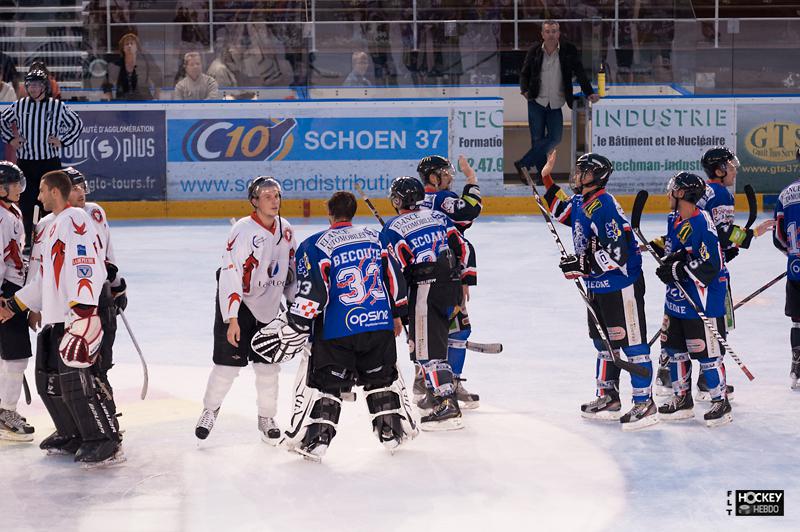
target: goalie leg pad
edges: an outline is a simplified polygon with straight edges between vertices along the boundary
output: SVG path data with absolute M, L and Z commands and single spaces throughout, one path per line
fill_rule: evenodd
M 58 433 L 66 438 L 78 436 L 78 428 L 62 394 L 58 370 L 58 362 L 59 358 L 58 345 L 64 329 L 60 326 L 46 325 L 37 337 L 36 365 L 35 380 L 37 391 L 51 418 Z
M 381 443 L 388 448 L 392 449 L 400 445 L 403 441 L 415 438 L 419 432 L 417 423 L 412 414 L 412 409 L 402 377 L 398 370 L 398 377 L 390 386 L 370 389 L 365 388 L 367 404 L 372 419 L 373 431 Z
M 451 367 L 447 361 L 443 360 L 434 359 L 423 362 L 423 366 L 425 373 L 427 385 L 432 390 L 434 395 L 440 397 L 447 397 L 453 395 L 455 390 L 453 372 Z
M 63 367 L 59 376 L 61 386 L 64 399 L 77 424 L 83 442 L 101 440 L 108 440 L 121 441 L 115 414 L 116 410 L 113 397 L 103 389 L 99 381 L 92 370 L 83 368 L 75 368 Z

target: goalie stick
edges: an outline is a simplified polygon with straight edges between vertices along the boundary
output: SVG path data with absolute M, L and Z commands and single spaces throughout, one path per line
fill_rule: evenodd
M 687 301 L 703 322 L 705 326 L 712 334 L 717 341 L 724 347 L 726 351 L 750 380 L 755 380 L 752 374 L 737 354 L 730 346 L 726 340 L 720 333 L 712 321 L 705 315 L 701 309 L 692 299 L 680 283 L 674 283 L 677 287 L 682 295 Z M 632 214 L 631 225 L 635 234 L 639 239 L 647 248 L 650 253 L 659 265 L 663 265 L 664 261 L 658 254 L 644 235 L 640 227 L 641 217 L 645 205 L 649 195 L 647 191 L 642 190 L 637 193 L 634 203 Z
M 466 349 L 476 352 L 487 354 L 498 354 L 503 351 L 503 347 L 502 343 L 482 343 L 467 341 L 466 344 Z M 370 199 L 366 194 L 361 186 L 357 182 L 354 186 L 372 213 L 383 227 L 385 226 L 385 222 Z M 405 324 L 403 329 L 406 329 Z
M 620 358 L 619 352 L 614 350 L 592 303 L 582 283 L 579 279 L 573 279 L 578 290 L 587 308 L 592 319 L 591 320 L 603 344 L 613 358 L 613 362 L 617 367 L 630 373 L 649 378 L 652 372 L 647 368 Z M 545 220 L 547 226 L 558 248 L 562 258 L 567 256 L 568 254 L 557 232 L 553 223 L 552 218 L 548 210 L 544 205 L 541 197 L 527 170 L 523 167 L 521 171 L 523 177 L 532 190 L 534 198 Z
M 121 318 L 134 345 L 141 362 L 143 373 L 143 383 L 140 397 L 143 401 L 147 394 L 149 382 L 148 369 L 140 347 L 133 333 L 129 323 L 123 311 L 121 309 L 117 312 Z

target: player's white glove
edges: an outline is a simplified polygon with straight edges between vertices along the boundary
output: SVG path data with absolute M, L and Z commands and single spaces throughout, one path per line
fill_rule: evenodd
M 302 352 L 309 336 L 307 332 L 298 331 L 286 322 L 285 314 L 281 314 L 259 330 L 253 337 L 251 344 L 253 352 L 260 356 L 268 363 L 274 364 L 288 361 L 298 354 Z
M 81 317 L 74 309 L 70 311 L 64 335 L 59 346 L 60 355 L 65 365 L 77 368 L 87 368 L 94 364 L 103 338 L 103 332 L 100 320 L 97 314 L 97 309 L 93 308 L 90 313 L 82 312 L 85 316 Z

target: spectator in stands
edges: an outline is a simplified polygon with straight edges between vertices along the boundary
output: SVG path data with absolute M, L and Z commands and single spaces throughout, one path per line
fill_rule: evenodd
M 0 102 L 12 102 L 17 100 L 17 96 L 15 91 L 12 86 L 11 83 L 0 80 Z
M 153 60 L 149 58 L 143 50 L 139 39 L 135 34 L 130 33 L 123 36 L 119 42 L 120 59 L 116 62 L 109 64 L 106 82 L 103 86 L 103 91 L 107 99 L 111 99 L 113 88 L 115 100 L 147 100 L 158 99 L 160 95 L 160 84 L 162 80 L 162 75 L 160 70 Z
M 3 82 L 10 84 L 14 91 L 16 92 L 19 80 L 19 76 L 16 63 L 13 58 L 0 51 L 0 76 Z
M 369 56 L 363 51 L 357 51 L 352 54 L 352 70 L 345 79 L 342 86 L 349 87 L 368 87 L 372 86 L 371 81 L 366 77 L 366 73 L 369 68 Z
M 215 100 L 221 98 L 218 88 L 217 81 L 212 77 L 202 72 L 203 69 L 201 56 L 198 52 L 189 52 L 184 55 L 184 66 L 187 76 L 176 84 L 174 98 L 178 100 Z
M 559 23 L 548 19 L 542 23 L 542 42 L 537 42 L 528 50 L 520 75 L 520 92 L 527 101 L 529 125 L 532 147 L 520 160 L 513 162 L 518 171 L 523 167 L 530 168 L 534 166 L 540 171 L 545 165 L 548 153 L 557 147 L 561 140 L 563 129 L 563 119 L 562 108 L 565 102 L 571 109 L 573 103 L 572 78 L 576 77 L 584 93 L 592 103 L 600 98 L 594 92 L 583 68 L 577 48 L 566 41 L 560 41 Z

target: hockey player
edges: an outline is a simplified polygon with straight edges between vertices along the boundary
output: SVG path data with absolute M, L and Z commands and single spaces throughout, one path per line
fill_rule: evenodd
M 714 147 L 707 150 L 701 160 L 707 179 L 704 196 L 697 202 L 697 207 L 709 213 L 716 228 L 726 265 L 738 255 L 740 249 L 749 247 L 753 237 L 758 237 L 770 230 L 775 223 L 771 220 L 764 221 L 753 229 L 738 226 L 734 223 L 735 203 L 734 196 L 728 188 L 734 185 L 739 165 L 738 157 L 726 147 Z M 711 397 L 702 371 L 698 378 L 698 392 L 695 398 L 700 401 L 708 401 Z M 669 371 L 667 367 L 661 374 L 660 380 L 662 385 L 668 382 Z M 732 401 L 733 386 L 728 384 L 727 394 Z M 666 358 L 662 353 L 661 367 L 667 366 Z M 732 317 L 733 313 L 730 297 L 728 312 Z M 730 277 L 728 287 L 730 294 Z
M 267 358 L 288 359 L 303 351 L 307 338 L 313 334 L 311 353 L 299 367 L 292 426 L 283 442 L 290 449 L 316 460 L 321 459 L 336 434 L 343 392 L 349 392 L 354 385 L 363 385 L 375 435 L 385 447 L 391 450 L 418 433 L 402 379 L 396 368 L 396 344 L 394 338 L 402 331 L 401 318 L 407 314 L 407 291 L 400 267 L 380 241 L 378 232 L 366 227 L 353 226 L 351 221 L 357 209 L 356 197 L 349 192 L 336 192 L 327 202 L 331 227 L 310 237 L 299 246 L 297 256 L 298 293 L 285 319 L 277 318 L 253 337 L 253 348 Z
M 292 301 L 295 290 L 295 255 L 296 246 L 291 225 L 280 214 L 282 194 L 280 184 L 273 177 L 261 176 L 255 178 L 248 187 L 248 199 L 254 210 L 250 216 L 238 220 L 231 229 L 222 261 L 222 268 L 216 272 L 218 281 L 214 328 L 213 368 L 209 377 L 203 402 L 204 407 L 194 433 L 199 440 L 207 438 L 215 422 L 220 406 L 242 368 L 253 362 L 257 392 L 258 426 L 263 441 L 277 446 L 281 433 L 274 419 L 277 408 L 278 380 L 279 367 L 253 352 L 250 342 L 257 331 L 275 318 L 278 313 L 282 295 Z
M 462 284 L 463 293 L 462 302 L 450 323 L 450 329 L 448 341 L 448 361 L 452 367 L 457 399 L 462 409 L 474 409 L 479 407 L 479 396 L 470 392 L 464 387 L 462 375 L 466 354 L 466 343 L 472 331 L 466 305 L 469 298 L 469 287 L 477 284 L 476 258 L 474 248 L 463 234 L 480 214 L 482 209 L 482 199 L 476 175 L 464 156 L 459 156 L 459 167 L 466 177 L 466 183 L 460 196 L 450 189 L 456 172 L 449 160 L 436 154 L 422 159 L 416 168 L 425 188 L 425 197 L 419 206 L 442 212 L 450 218 L 466 242 L 468 252 Z M 414 392 L 421 401 L 425 395 L 424 375 L 421 367 L 417 364 L 417 372 L 414 384 Z
M 39 246 L 45 258 L 39 257 L 40 272 L 12 298 L 4 300 L 0 315 L 5 320 L 28 309 L 41 312 L 43 328 L 38 338 L 36 383 L 38 391 L 56 426 L 56 432 L 41 442 L 40 447 L 50 452 L 75 453 L 75 461 L 91 466 L 124 461 L 113 399 L 98 377 L 96 363 L 103 335 L 97 311 L 98 298 L 106 277 L 106 270 L 102 258 L 96 251 L 97 234 L 87 214 L 82 210 L 69 206 L 68 199 L 72 185 L 68 176 L 62 171 L 51 171 L 42 177 L 38 200 L 54 215 L 46 232 L 40 236 Z
M 790 339 L 792 354 L 790 373 L 790 385 L 793 390 L 800 390 L 800 240 L 797 229 L 800 224 L 800 179 L 785 188 L 778 197 L 774 211 L 775 226 L 773 236 L 773 244 L 787 256 L 787 273 L 785 315 L 791 318 L 792 324 Z M 795 155 L 800 162 L 800 148 Z
M 451 430 L 463 428 L 461 413 L 455 394 L 453 371 L 447 360 L 449 323 L 462 300 L 462 284 L 466 271 L 467 247 L 451 220 L 441 212 L 420 208 L 419 204 L 424 198 L 424 188 L 421 182 L 411 177 L 398 177 L 391 183 L 390 199 L 399 216 L 389 219 L 381 232 L 381 242 L 399 261 L 409 285 L 409 343 L 412 359 L 421 364 L 425 373 L 426 385 L 432 397 L 431 412 L 421 417 L 421 430 Z
M 630 362 L 652 370 L 649 347 L 647 343 L 644 309 L 645 282 L 641 269 L 641 254 L 628 221 L 614 197 L 606 192 L 605 187 L 613 170 L 612 164 L 607 158 L 595 153 L 587 153 L 577 159 L 575 172 L 571 179 L 570 186 L 574 194 L 568 197 L 552 180 L 551 174 L 556 152 L 552 152 L 541 174 L 547 190 L 545 196 L 553 214 L 560 222 L 572 227 L 575 254 L 563 258 L 559 265 L 567 279 L 583 278 L 596 311 L 614 349 L 623 351 Z M 657 423 L 656 407 L 651 394 L 651 378 L 631 374 L 633 407 L 622 416 L 619 389 L 620 369 L 613 364 L 613 357 L 602 343 L 594 326 L 589 323 L 590 336 L 598 352 L 596 365 L 597 399 L 581 405 L 582 416 L 588 419 L 619 420 L 623 430 L 638 430 Z
M 665 420 L 680 420 L 694 417 L 690 378 L 691 359 L 698 360 L 707 382 L 712 399 L 711 407 L 704 416 L 707 426 L 712 427 L 732 422 L 731 408 L 727 395 L 725 371 L 723 360 L 724 350 L 677 287 L 678 282 L 692 300 L 715 325 L 721 335 L 725 335 L 725 304 L 727 277 L 722 252 L 713 222 L 707 212 L 698 209 L 696 205 L 705 192 L 705 183 L 700 176 L 681 171 L 670 180 L 668 191 L 672 213 L 668 216 L 667 234 L 664 238 L 664 264 L 657 268 L 656 275 L 667 285 L 664 322 L 662 326 L 661 345 L 670 358 L 670 370 L 674 395 L 671 401 L 659 407 L 660 417 Z
M 16 411 L 22 388 L 24 372 L 32 353 L 25 313 L 20 313 L 8 321 L 0 324 L 0 440 L 24 441 L 29 442 L 33 440 L 34 428 Z M 3 251 L 3 257 L 0 263 L 0 281 L 2 285 L 2 297 L 11 298 L 24 284 L 25 270 L 20 251 L 25 248 L 25 237 L 20 208 L 16 205 L 26 185 L 25 176 L 16 165 L 7 161 L 0 161 L 0 247 Z

